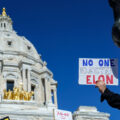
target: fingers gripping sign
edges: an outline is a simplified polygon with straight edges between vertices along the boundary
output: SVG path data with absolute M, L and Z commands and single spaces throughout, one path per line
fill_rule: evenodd
M 105 81 L 99 80 L 96 81 L 96 86 L 94 87 L 97 87 L 101 93 L 105 93 L 104 92 L 106 88 L 106 84 L 103 82 Z
M 82 85 L 95 85 L 99 90 L 101 94 L 101 102 L 104 102 L 102 101 L 107 100 L 108 104 L 113 107 L 116 108 L 120 109 L 120 95 L 113 92 L 109 90 L 106 86 L 107 85 L 118 85 L 118 59 L 114 59 L 114 58 L 111 59 L 107 58 L 109 59 L 102 58 L 98 59 L 97 57 L 97 59 L 93 58 L 80 58 L 79 61 L 79 84 Z

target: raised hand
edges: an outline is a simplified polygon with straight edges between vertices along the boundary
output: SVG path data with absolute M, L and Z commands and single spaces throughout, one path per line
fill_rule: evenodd
M 101 80 L 97 80 L 96 82 L 96 86 L 94 87 L 97 87 L 101 93 L 105 93 L 104 92 L 106 88 L 106 84 Z

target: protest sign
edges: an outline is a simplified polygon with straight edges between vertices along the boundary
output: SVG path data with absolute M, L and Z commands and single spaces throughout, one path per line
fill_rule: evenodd
M 54 116 L 55 120 L 72 120 L 72 113 L 71 112 L 62 110 L 54 109 Z
M 107 59 L 103 58 L 105 59 L 101 58 L 103 59 L 87 58 L 80 58 L 79 61 L 79 84 L 88 85 L 94 85 L 97 80 L 103 80 L 106 84 L 107 85 L 118 85 L 118 60 L 116 59 Z

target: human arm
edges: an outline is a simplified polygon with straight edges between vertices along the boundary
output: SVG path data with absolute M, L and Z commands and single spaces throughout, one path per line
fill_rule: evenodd
M 96 83 L 96 87 L 98 87 L 98 88 L 101 93 L 101 102 L 104 102 L 102 101 L 107 100 L 107 102 L 110 106 L 115 108 L 120 109 L 120 95 L 112 92 L 107 88 L 106 87 L 105 83 L 102 81 L 98 80 Z

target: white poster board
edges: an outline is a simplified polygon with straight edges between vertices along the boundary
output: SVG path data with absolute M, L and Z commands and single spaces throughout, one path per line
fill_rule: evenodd
M 94 85 L 97 80 L 103 80 L 106 84 L 107 85 L 118 85 L 118 59 L 104 59 L 106 58 L 102 59 L 104 58 L 99 59 L 91 58 L 79 58 L 79 84 L 88 85 Z
M 55 120 L 72 120 L 72 113 L 71 112 L 62 110 L 54 109 L 54 116 Z

